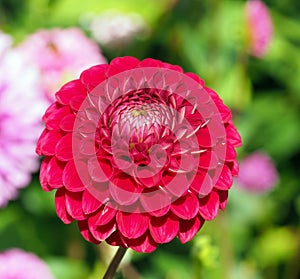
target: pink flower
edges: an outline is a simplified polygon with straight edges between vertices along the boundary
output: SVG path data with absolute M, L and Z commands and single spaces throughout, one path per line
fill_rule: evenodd
M 28 185 L 31 179 L 31 172 L 38 170 L 38 158 L 35 153 L 35 145 L 42 128 L 42 124 L 40 118 L 46 105 L 39 97 L 39 92 L 35 85 L 38 75 L 37 71 L 34 67 L 30 67 L 28 61 L 16 50 L 11 48 L 12 39 L 7 35 L 0 33 L 0 207 L 5 206 L 9 200 L 16 198 L 18 193 L 18 189 L 22 188 Z
M 111 11 L 102 14 L 96 17 L 91 21 L 90 28 L 91 32 L 93 36 L 101 45 L 109 47 L 121 47 L 127 45 L 137 36 L 141 34 L 146 34 L 149 28 L 146 24 L 142 17 L 138 14 L 132 13 L 128 14 Z
M 267 53 L 270 43 L 273 37 L 273 25 L 271 17 L 268 9 L 266 5 L 260 0 L 248 0 L 246 4 L 246 18 L 249 35 L 249 46 L 251 54 L 256 57 L 260 58 L 264 57 Z
M 0 278 L 3 279 L 54 279 L 54 277 L 49 269 L 45 263 L 35 255 L 31 253 L 26 252 L 19 249 L 11 249 L 0 253 Z
M 45 156 L 40 172 L 40 181 L 45 192 L 57 188 L 55 202 L 58 216 L 67 224 L 76 219 L 84 239 L 94 243 L 105 241 L 112 245 L 128 247 L 140 252 L 151 252 L 161 243 L 166 243 L 177 237 L 184 243 L 192 239 L 206 220 L 212 220 L 217 216 L 219 209 L 225 209 L 228 191 L 232 184 L 232 176 L 238 173 L 235 148 L 241 145 L 240 137 L 232 123 L 230 112 L 215 92 L 205 86 L 203 81 L 193 73 L 184 73 L 180 67 L 152 59 L 139 60 L 132 57 L 115 58 L 109 65 L 98 65 L 83 72 L 80 78 L 67 83 L 56 95 L 57 101 L 50 106 L 43 117 L 46 127 L 39 140 L 37 147 L 37 154 Z
M 271 190 L 275 186 L 278 181 L 278 173 L 271 158 L 267 154 L 260 152 L 255 152 L 250 155 L 243 160 L 240 165 L 240 171 L 237 180 L 238 185 L 243 188 L 249 191 L 258 192 L 265 192 Z
M 19 47 L 30 60 L 33 63 L 37 65 L 40 70 L 40 83 L 46 97 L 53 101 L 54 99 L 54 94 L 60 87 L 63 83 L 70 79 L 77 78 L 82 71 L 86 68 L 98 64 L 105 63 L 106 59 L 102 55 L 97 45 L 92 41 L 87 38 L 81 30 L 77 28 L 61 29 L 55 28 L 57 29 L 41 30 L 29 36 Z

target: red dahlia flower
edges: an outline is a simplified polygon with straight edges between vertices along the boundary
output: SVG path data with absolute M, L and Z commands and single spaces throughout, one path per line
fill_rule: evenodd
M 97 65 L 83 72 L 79 79 L 67 83 L 56 94 L 56 102 L 49 107 L 43 118 L 46 127 L 38 142 L 37 153 L 45 156 L 41 166 L 40 179 L 44 191 L 56 190 L 55 204 L 58 216 L 67 224 L 77 219 L 81 233 L 86 240 L 97 244 L 104 241 L 112 245 L 128 247 L 140 252 L 151 252 L 161 243 L 167 243 L 177 236 L 183 244 L 192 239 L 206 220 L 212 220 L 217 216 L 219 209 L 224 209 L 227 203 L 228 191 L 232 184 L 232 176 L 238 173 L 235 148 L 241 145 L 240 136 L 232 123 L 230 110 L 226 107 L 216 93 L 205 86 L 203 81 L 193 73 L 184 73 L 180 67 L 150 59 L 140 61 L 132 57 L 115 58 L 109 65 Z

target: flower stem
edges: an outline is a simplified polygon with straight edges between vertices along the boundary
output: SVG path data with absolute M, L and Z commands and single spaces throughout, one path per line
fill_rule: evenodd
M 127 248 L 121 247 L 120 246 L 116 253 L 114 257 L 109 265 L 107 270 L 104 276 L 103 275 L 103 279 L 112 279 L 114 276 L 121 261 L 127 250 Z

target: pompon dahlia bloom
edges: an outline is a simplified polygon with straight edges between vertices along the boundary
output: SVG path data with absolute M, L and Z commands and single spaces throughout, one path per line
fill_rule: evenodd
M 27 37 L 27 38 L 19 47 L 22 52 L 30 59 L 31 63 L 37 65 L 40 71 L 40 79 L 41 87 L 46 97 L 49 98 L 51 102 L 54 100 L 53 92 L 56 92 L 65 82 L 78 76 L 86 68 L 97 64 L 106 63 L 106 59 L 102 55 L 99 48 L 96 43 L 87 38 L 81 30 L 77 28 L 71 28 L 65 29 L 53 28 L 55 29 L 40 30 Z
M 232 176 L 238 173 L 235 148 L 241 145 L 240 137 L 231 120 L 231 113 L 215 92 L 205 86 L 203 81 L 193 73 L 184 73 L 180 67 L 152 59 L 139 60 L 131 56 L 113 59 L 109 65 L 98 65 L 83 72 L 79 79 L 67 83 L 56 94 L 56 102 L 49 107 L 43 118 L 46 127 L 38 142 L 37 153 L 45 156 L 40 171 L 40 182 L 45 191 L 56 189 L 55 203 L 58 216 L 67 224 L 77 219 L 81 233 L 85 239 L 96 244 L 105 241 L 112 245 L 128 247 L 140 252 L 150 252 L 156 249 L 158 244 L 169 242 L 177 236 L 183 244 L 192 239 L 206 220 L 212 220 L 217 216 L 219 209 L 224 209 L 227 203 L 228 191 L 232 184 Z
M 0 207 L 6 206 L 9 200 L 16 198 L 19 189 L 28 185 L 31 179 L 31 173 L 37 170 L 39 166 L 38 158 L 35 153 L 37 139 L 43 128 L 40 118 L 44 111 L 46 104 L 39 97 L 39 92 L 35 84 L 38 74 L 36 69 L 28 66 L 28 61 L 16 50 L 11 48 L 12 41 L 11 37 L 0 32 Z
M 253 56 L 260 58 L 264 57 L 267 53 L 270 43 L 273 37 L 273 26 L 272 19 L 269 12 L 268 7 L 260 0 L 248 0 L 246 4 L 246 9 L 245 7 L 246 15 L 246 20 L 249 38 L 248 37 L 250 51 Z
M 39 258 L 35 255 L 15 248 L 16 249 L 11 249 L 0 253 L 0 278 L 3 279 L 42 279 L 40 278 L 47 279 L 55 279 L 47 265 Z
M 252 192 L 265 192 L 271 190 L 275 186 L 279 179 L 277 170 L 271 158 L 266 154 L 262 152 L 254 152 L 243 160 L 240 165 L 240 170 L 239 175 L 236 181 L 240 187 Z

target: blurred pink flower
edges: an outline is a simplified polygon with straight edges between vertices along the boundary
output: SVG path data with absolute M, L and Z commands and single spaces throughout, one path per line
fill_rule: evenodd
M 240 168 L 239 175 L 237 179 L 237 183 L 240 187 L 253 192 L 263 192 L 271 190 L 275 186 L 278 181 L 278 173 L 271 158 L 266 154 L 262 152 L 255 152 L 250 155 L 243 160 L 240 164 Z
M 54 276 L 52 275 L 50 270 L 46 264 L 34 254 L 23 251 L 19 249 L 11 249 L 4 252 L 0 253 L 0 278 L 3 279 L 54 279 Z
M 139 14 L 135 13 L 130 13 L 128 14 L 115 11 L 109 11 L 104 13 L 93 18 L 90 24 L 90 29 L 93 36 L 101 45 L 109 47 L 121 47 L 128 44 L 137 36 L 142 34 L 146 34 L 149 32 L 149 28 L 143 18 Z
M 40 82 L 45 95 L 49 101 L 54 101 L 54 93 L 69 79 L 77 78 L 82 71 L 83 70 L 96 64 L 101 64 L 106 62 L 106 60 L 102 55 L 96 43 L 87 38 L 81 30 L 77 28 L 62 29 L 56 28 L 55 29 L 41 30 L 29 36 L 19 47 L 30 60 L 40 68 Z
M 262 58 L 266 55 L 271 41 L 273 37 L 273 25 L 270 13 L 267 6 L 260 0 L 248 0 L 246 4 L 246 19 L 249 35 L 249 45 L 250 51 L 252 55 L 258 58 Z
M 38 170 L 38 158 L 35 154 L 35 145 L 39 134 L 42 128 L 40 121 L 41 116 L 46 104 L 43 100 L 39 98 L 39 92 L 35 86 L 38 75 L 37 69 L 31 66 L 18 50 L 11 48 L 12 38 L 0 32 L 0 207 L 4 207 L 8 201 L 17 197 L 18 189 L 27 186 L 31 179 L 31 172 Z

